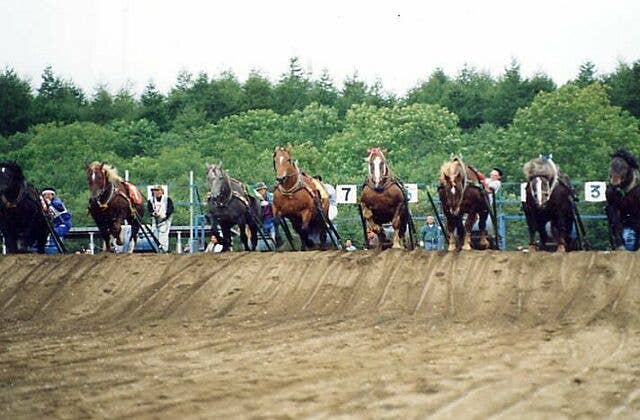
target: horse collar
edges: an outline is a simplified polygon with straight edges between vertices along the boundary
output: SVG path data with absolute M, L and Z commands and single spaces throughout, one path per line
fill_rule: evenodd
M 99 198 L 107 191 L 103 190 L 95 199 L 95 201 L 101 209 L 105 210 L 107 209 L 109 204 L 113 198 L 115 194 L 115 188 L 113 182 L 108 182 L 110 193 L 107 199 L 104 203 L 101 203 Z
M 7 198 L 5 194 L 0 195 L 2 202 L 6 208 L 16 208 L 18 203 L 22 200 L 24 194 L 25 186 L 24 182 L 22 182 L 19 187 L 18 193 L 15 198 L 13 202 Z

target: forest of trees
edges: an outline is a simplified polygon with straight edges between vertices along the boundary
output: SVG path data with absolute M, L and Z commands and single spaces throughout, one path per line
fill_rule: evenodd
M 293 144 L 295 156 L 309 172 L 322 174 L 329 182 L 362 182 L 366 172 L 363 162 L 367 146 L 383 146 L 396 172 L 407 181 L 434 184 L 440 165 L 453 153 L 461 154 L 483 171 L 496 164 L 504 169 L 507 181 L 520 181 L 523 162 L 542 153 L 553 153 L 555 161 L 575 180 L 605 179 L 609 153 L 623 145 L 635 153 L 640 153 L 640 61 L 619 64 L 613 73 L 600 74 L 590 61 L 577 68 L 575 79 L 559 87 L 544 73 L 525 78 L 515 60 L 497 77 L 467 65 L 454 76 L 437 69 L 402 97 L 387 93 L 381 83 L 367 84 L 354 74 L 338 86 L 325 69 L 316 79 L 302 70 L 298 58 L 291 58 L 288 72 L 275 82 L 254 71 L 242 83 L 231 71 L 217 75 L 181 73 L 168 93 L 162 93 L 150 81 L 139 97 L 125 88 L 114 92 L 101 85 L 89 94 L 47 67 L 37 90 L 10 67 L 0 72 L 0 159 L 13 159 L 22 165 L 30 181 L 39 186 L 54 185 L 74 213 L 77 225 L 91 224 L 85 211 L 87 198 L 84 164 L 98 159 L 130 171 L 132 180 L 139 184 L 168 182 L 177 200 L 186 200 L 188 172 L 193 169 L 201 183 L 206 162 L 222 161 L 231 174 L 250 184 L 259 181 L 274 182 L 271 154 L 275 145 Z

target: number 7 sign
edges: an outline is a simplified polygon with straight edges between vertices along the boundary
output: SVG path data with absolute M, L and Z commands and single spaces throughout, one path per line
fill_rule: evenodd
M 357 203 L 357 186 L 349 184 L 340 184 L 336 186 L 337 204 L 353 204 Z

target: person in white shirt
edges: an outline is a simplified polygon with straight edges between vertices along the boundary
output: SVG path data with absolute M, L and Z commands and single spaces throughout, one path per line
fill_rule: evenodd
M 495 193 L 499 190 L 501 186 L 502 172 L 499 168 L 494 167 L 491 171 L 490 173 L 489 180 L 486 182 L 487 192 L 491 192 L 492 189 Z
M 211 235 L 210 241 L 207 246 L 205 250 L 205 252 L 210 253 L 217 253 L 222 252 L 223 248 L 223 246 L 219 243 L 218 242 L 217 238 L 215 235 Z
M 147 209 L 152 217 L 152 226 L 154 233 L 157 237 L 164 251 L 169 251 L 169 235 L 172 221 L 172 217 L 174 210 L 174 206 L 171 198 L 165 195 L 163 187 L 160 185 L 151 186 L 152 197 L 147 201 Z

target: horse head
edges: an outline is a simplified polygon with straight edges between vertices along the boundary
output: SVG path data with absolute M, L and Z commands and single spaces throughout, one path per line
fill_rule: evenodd
M 218 165 L 212 164 L 207 164 L 207 182 L 209 187 L 210 195 L 215 201 L 222 193 L 224 187 L 228 181 L 226 177 L 222 161 Z
M 276 180 L 283 185 L 288 181 L 286 180 L 297 173 L 296 165 L 291 158 L 291 150 L 293 146 L 289 145 L 285 148 L 281 147 L 276 147 L 274 151 L 273 158 L 274 169 L 276 173 Z
M 460 205 L 462 201 L 465 188 L 466 179 L 463 165 L 457 158 L 442 165 L 439 180 L 441 185 L 444 189 L 448 207 L 452 210 L 453 214 L 457 215 L 460 209 Z
M 378 147 L 367 149 L 368 157 L 367 159 L 369 172 L 369 177 L 373 183 L 375 188 L 380 188 L 382 183 L 389 175 L 389 169 L 386 162 L 383 150 Z
M 639 166 L 635 157 L 628 150 L 620 149 L 611 155 L 612 159 L 609 168 L 609 180 L 611 185 L 615 187 L 619 187 L 629 183 L 633 175 L 634 170 L 637 170 Z
M 553 191 L 558 182 L 559 168 L 553 161 L 550 156 L 542 156 L 541 156 L 526 163 L 523 167 L 523 172 L 528 180 L 528 187 L 536 205 L 539 209 L 545 207 L 550 198 Z
M 0 161 L 0 194 L 3 194 L 10 190 L 16 186 L 24 182 L 24 176 L 21 168 L 16 162 L 12 161 Z

